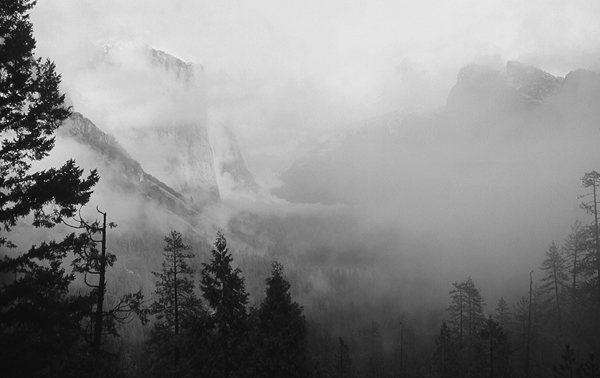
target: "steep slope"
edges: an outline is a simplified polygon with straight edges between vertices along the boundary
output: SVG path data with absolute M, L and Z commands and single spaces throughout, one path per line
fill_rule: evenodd
M 68 89 L 75 109 L 84 114 L 116 139 L 132 158 L 141 164 L 146 172 L 168 185 L 197 206 L 202 207 L 219 201 L 219 193 L 214 164 L 214 156 L 207 130 L 204 73 L 202 65 L 184 61 L 165 52 L 131 42 L 119 41 L 105 46 L 89 64 L 81 69 L 78 80 L 71 80 Z
M 141 165 L 128 154 L 113 136 L 106 134 L 89 120 L 79 113 L 75 112 L 68 118 L 59 129 L 59 138 L 72 139 L 85 148 L 94 152 L 96 156 L 95 163 L 99 163 L 102 177 L 115 192 L 138 195 L 150 201 L 183 218 L 188 218 L 197 213 L 197 209 L 179 193 L 153 176 L 145 172 Z

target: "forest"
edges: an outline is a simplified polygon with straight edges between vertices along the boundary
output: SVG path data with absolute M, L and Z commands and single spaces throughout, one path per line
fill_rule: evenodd
M 439 294 L 446 299 L 439 309 L 413 308 L 394 295 L 394 288 L 378 290 L 377 278 L 361 270 L 328 265 L 323 272 L 328 290 L 319 291 L 309 278 L 315 266 L 300 263 L 294 255 L 276 254 L 257 255 L 232 249 L 226 231 L 218 229 L 209 242 L 187 229 L 163 229 L 161 233 L 144 232 L 135 244 L 115 231 L 128 225 L 112 223 L 108 204 L 92 204 L 90 199 L 101 177 L 95 169 L 87 172 L 71 159 L 54 168 L 39 165 L 54 150 L 57 131 L 73 113 L 60 89 L 61 77 L 52 61 L 34 56 L 35 44 L 29 13 L 35 3 L 24 0 L 10 0 L 0 2 L 0 375 L 4 377 L 437 377 L 600 377 L 600 251 L 599 202 L 600 172 L 581 172 L 581 181 L 567 184 L 580 190 L 580 220 L 573 223 L 565 240 L 548 241 L 548 246 L 523 282 L 523 289 L 516 301 L 510 293 L 491 304 L 470 276 L 448 283 L 450 291 Z M 122 258 L 160 268 L 139 279 L 117 265 Z M 153 248 L 163 250 L 161 255 L 148 255 Z M 139 287 L 145 281 L 151 282 L 151 287 Z

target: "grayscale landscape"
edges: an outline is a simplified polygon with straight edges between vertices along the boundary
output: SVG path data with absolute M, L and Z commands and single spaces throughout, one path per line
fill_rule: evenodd
M 2 0 L 0 11 L 0 376 L 15 377 L 600 377 L 600 232 L 597 209 L 600 180 L 600 5 L 593 1 L 374 1 L 242 2 L 176 1 Z

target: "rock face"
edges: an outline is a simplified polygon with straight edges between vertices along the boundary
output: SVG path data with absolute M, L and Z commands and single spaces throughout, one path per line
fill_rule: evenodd
M 564 79 L 545 72 L 538 68 L 513 61 L 509 61 L 504 72 L 486 66 L 470 65 L 464 68 L 459 72 L 456 83 L 448 96 L 447 105 L 450 110 L 478 114 L 493 111 L 518 111 L 525 110 L 540 103 L 547 98 L 555 94 L 560 88 Z
M 174 189 L 153 176 L 145 172 L 141 165 L 127 153 L 114 137 L 105 133 L 81 114 L 76 112 L 59 127 L 59 137 L 71 139 L 93 152 L 95 156 L 95 163 L 101 163 L 101 179 L 106 181 L 113 191 L 138 195 L 157 204 L 165 207 L 170 211 L 184 217 L 192 215 L 197 212 L 193 205 Z
M 220 199 L 214 164 L 214 155 L 207 131 L 206 106 L 204 95 L 204 75 L 202 66 L 181 60 L 162 51 L 144 47 L 105 47 L 103 61 L 111 63 L 110 72 L 133 72 L 137 79 L 130 86 L 137 86 L 124 94 L 116 92 L 132 104 L 122 110 L 126 119 L 133 119 L 132 125 L 114 119 L 109 129 L 127 152 L 144 167 L 146 171 L 168 185 L 197 207 L 212 203 Z M 139 101 L 147 97 L 149 102 Z
M 254 191 L 258 189 L 253 175 L 247 167 L 236 138 L 232 131 L 228 127 L 224 127 L 220 135 L 215 142 L 216 148 L 218 149 L 219 157 L 216 163 L 219 180 L 225 185 L 229 185 L 230 189 L 237 190 Z

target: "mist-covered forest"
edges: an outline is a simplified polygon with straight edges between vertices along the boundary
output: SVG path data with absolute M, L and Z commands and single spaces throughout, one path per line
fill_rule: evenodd
M 457 9 L 431 1 L 432 10 L 413 3 L 326 5 L 310 3 L 304 8 L 263 3 L 263 7 L 143 3 L 5 0 L 0 3 L 0 371 L 1 377 L 600 377 L 600 153 L 600 53 L 588 44 L 598 9 L 584 2 L 572 7 L 554 4 L 541 12 L 539 6 L 463 1 Z M 497 42 L 498 53 L 482 52 L 481 39 Z M 455 25 L 465 10 L 474 13 L 464 30 Z M 484 33 L 489 23 L 515 38 Z

